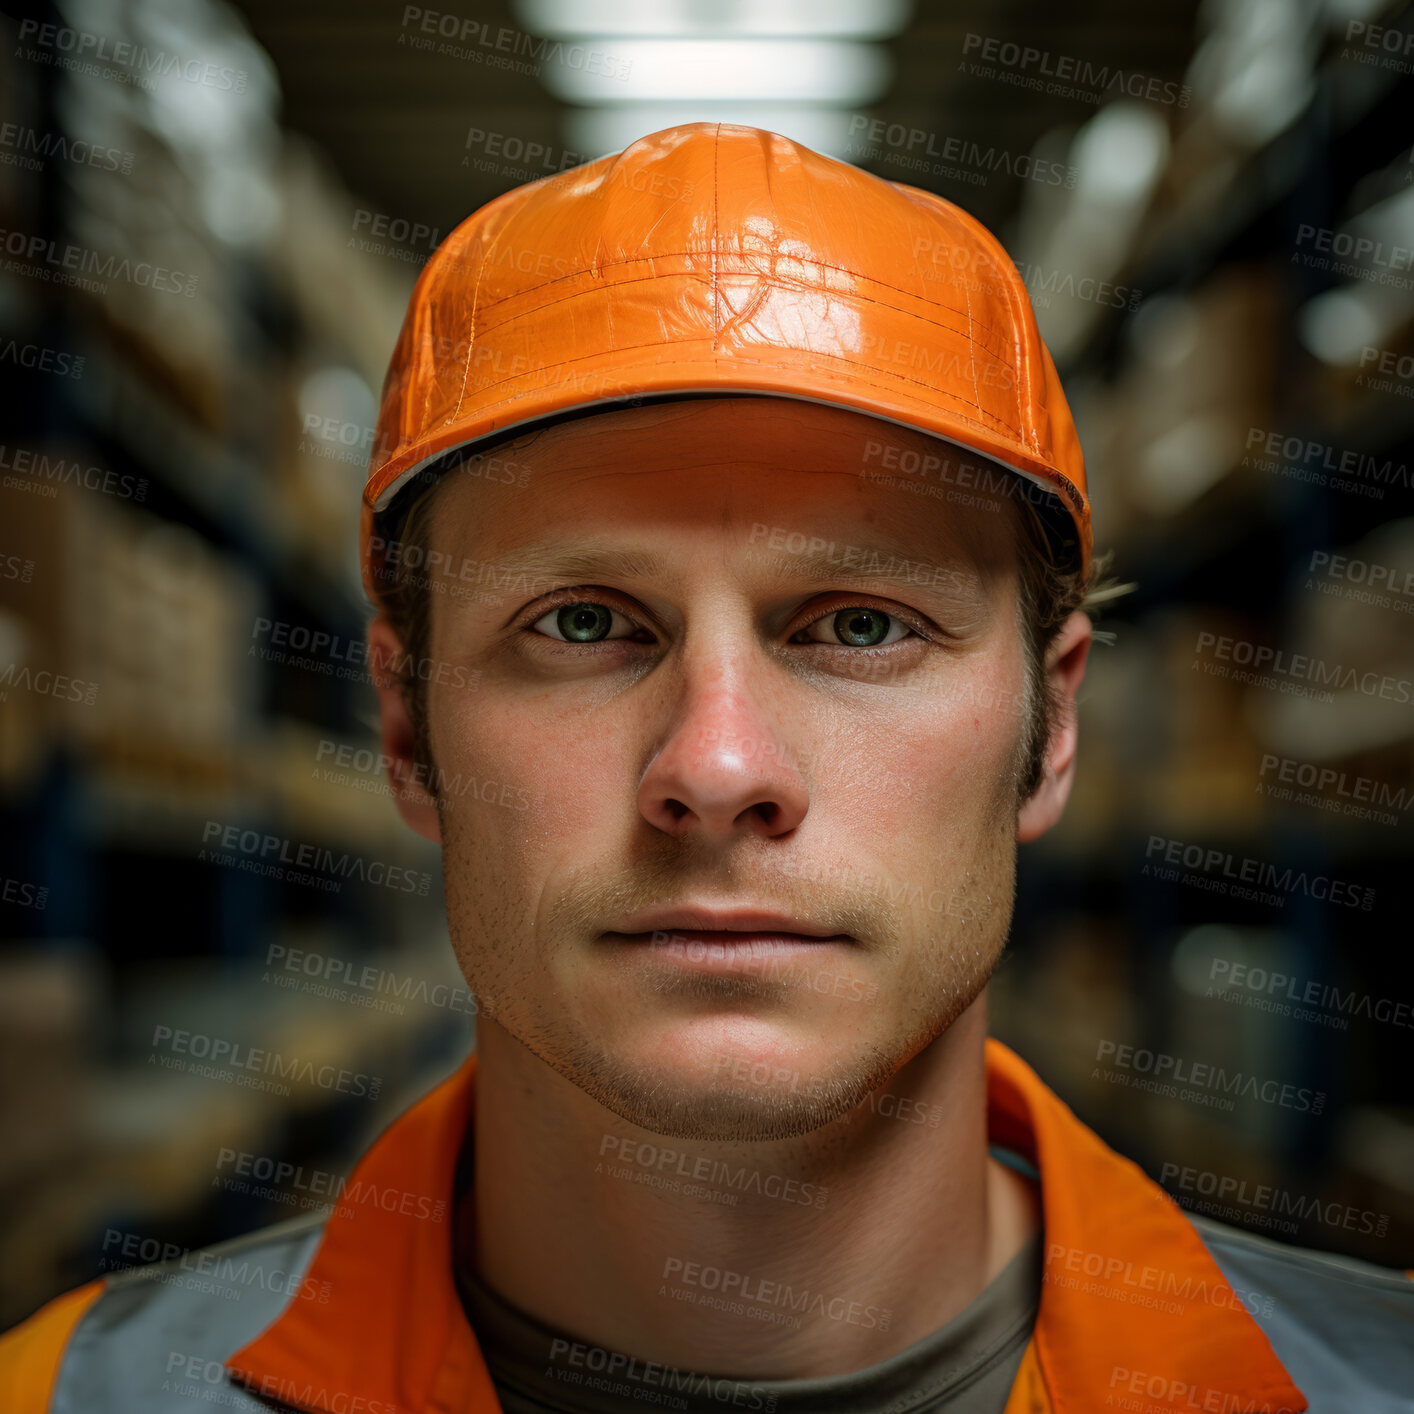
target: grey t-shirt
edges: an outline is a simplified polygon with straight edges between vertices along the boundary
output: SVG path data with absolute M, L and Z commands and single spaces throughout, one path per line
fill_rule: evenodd
M 1039 1307 L 1043 1270 L 1043 1234 L 1038 1231 L 967 1308 L 945 1325 L 887 1359 L 848 1374 L 807 1379 L 757 1380 L 718 1377 L 638 1360 L 566 1337 L 504 1301 L 473 1272 L 458 1271 L 458 1284 L 470 1324 L 476 1334 L 505 1414 L 617 1414 L 628 1409 L 661 1409 L 683 1414 L 727 1414 L 750 1410 L 776 1414 L 1002 1414 Z

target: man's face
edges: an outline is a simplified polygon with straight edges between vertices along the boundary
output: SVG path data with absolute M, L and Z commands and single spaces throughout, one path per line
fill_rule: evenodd
M 552 427 L 515 454 L 516 477 L 453 473 L 438 490 L 431 537 L 442 568 L 431 593 L 429 714 L 451 937 L 464 973 L 499 1025 L 567 1079 L 628 1121 L 667 1135 L 723 1139 L 783 1137 L 813 1131 L 864 1099 L 977 999 L 1003 948 L 1013 893 L 1024 688 L 1012 513 L 915 494 L 880 476 L 880 443 L 938 455 L 939 442 L 847 411 L 801 402 L 751 398 L 681 402 L 606 413 Z M 751 931 L 815 935 L 771 940 L 718 931 L 755 913 L 779 915 Z

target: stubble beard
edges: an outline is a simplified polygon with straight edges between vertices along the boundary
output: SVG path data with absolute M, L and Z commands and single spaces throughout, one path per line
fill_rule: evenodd
M 449 932 L 463 974 L 477 998 L 497 998 L 496 1005 L 479 1008 L 539 1060 L 616 1116 L 643 1130 L 675 1139 L 725 1143 L 756 1143 L 797 1138 L 822 1129 L 861 1104 L 939 1036 L 978 999 L 1000 961 L 1010 921 L 1015 883 L 1014 803 L 1009 781 L 998 795 L 999 810 L 989 811 L 988 842 L 962 879 L 950 881 L 956 914 L 944 914 L 948 926 L 935 934 L 929 917 L 899 919 L 894 931 L 894 987 L 898 994 L 922 998 L 890 1034 L 866 1041 L 848 1056 L 836 1058 L 830 1075 L 804 1075 L 795 1070 L 764 1085 L 715 1077 L 679 1082 L 626 1061 L 612 1049 L 613 1039 L 570 1035 L 552 1018 L 509 1005 L 487 963 L 494 952 L 505 958 L 530 942 L 506 944 L 505 921 L 495 916 L 496 888 L 478 885 L 473 868 L 458 865 L 482 857 L 471 831 L 463 850 L 454 811 L 438 806 L 442 829 Z M 669 975 L 662 985 L 664 993 L 722 1001 L 761 995 L 759 979 L 683 973 Z M 488 951 L 486 939 L 501 934 L 499 948 Z

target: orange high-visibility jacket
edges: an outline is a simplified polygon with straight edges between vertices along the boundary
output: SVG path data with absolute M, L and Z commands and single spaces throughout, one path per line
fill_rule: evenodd
M 293 1220 L 171 1262 L 98 1279 L 57 1298 L 0 1340 L 0 1414 L 189 1414 L 194 1401 L 252 1413 L 283 1407 L 326 1414 L 491 1414 L 501 1408 L 453 1279 L 452 1204 L 455 1167 L 475 1102 L 476 1056 L 391 1124 L 362 1159 L 332 1213 Z M 1039 1172 L 1046 1264 L 1038 1315 L 1004 1414 L 1090 1414 L 1104 1410 L 1383 1414 L 1414 1410 L 1414 1274 L 1292 1247 L 1187 1213 L 1133 1162 L 1106 1146 L 1006 1045 L 986 1041 L 989 1140 Z

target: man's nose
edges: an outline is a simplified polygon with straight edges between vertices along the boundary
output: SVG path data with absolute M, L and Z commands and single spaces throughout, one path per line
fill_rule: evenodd
M 742 832 L 773 839 L 793 831 L 808 811 L 809 796 L 795 753 L 779 739 L 741 678 L 718 675 L 713 682 L 688 682 L 672 730 L 647 768 L 636 796 L 642 816 L 661 831 L 679 838 L 695 837 L 723 842 Z

